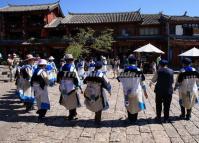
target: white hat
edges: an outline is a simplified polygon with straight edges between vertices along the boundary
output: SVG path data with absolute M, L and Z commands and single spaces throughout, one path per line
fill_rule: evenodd
M 50 55 L 49 60 L 54 60 L 55 59 L 52 55 L 51 57 Z
M 47 61 L 44 59 L 40 59 L 38 63 L 38 65 L 47 65 Z
M 100 57 L 104 60 L 106 60 L 106 57 L 102 56 Z
M 34 55 L 29 54 L 25 56 L 27 57 L 26 58 L 25 61 L 33 59 L 34 59 L 36 58 L 32 56 Z
M 13 52 L 13 57 L 17 57 L 18 56 L 14 53 Z
M 69 59 L 73 60 L 74 59 L 72 54 L 65 54 L 64 58 L 67 60 Z

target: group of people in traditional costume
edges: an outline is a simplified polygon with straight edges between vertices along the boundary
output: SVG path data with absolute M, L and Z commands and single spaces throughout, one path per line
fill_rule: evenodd
M 93 62 L 92 58 L 89 62 L 85 63 L 81 58 L 75 66 L 74 57 L 70 54 L 65 54 L 64 58 L 60 62 L 61 66 L 58 72 L 51 56 L 48 63 L 45 59 L 38 59 L 36 67 L 34 64 L 34 57 L 29 54 L 25 60 L 26 64 L 20 68 L 20 73 L 18 77 L 17 91 L 22 102 L 24 102 L 27 111 L 32 110 L 36 98 L 37 108 L 38 106 L 37 114 L 39 114 L 38 120 L 42 119 L 50 108 L 50 101 L 48 95 L 48 85 L 52 86 L 52 82 L 55 83 L 55 81 L 59 83 L 60 98 L 59 103 L 69 110 L 68 120 L 72 120 L 77 119 L 77 108 L 81 106 L 79 88 L 84 96 L 86 108 L 95 114 L 95 122 L 100 124 L 101 120 L 102 111 L 107 110 L 109 107 L 107 93 L 111 94 L 111 85 L 107 77 L 107 66 L 106 58 L 101 57 L 101 60 Z M 130 122 L 136 122 L 138 118 L 138 113 L 146 109 L 144 98 L 148 98 L 145 82 L 145 77 L 141 69 L 137 67 L 136 62 L 137 61 L 134 55 L 130 55 L 128 58 L 128 64 L 121 73 L 118 73 L 117 80 L 121 83 L 124 95 L 124 105 L 127 111 L 128 118 Z M 181 113 L 180 117 L 189 120 L 191 117 L 191 110 L 195 103 L 199 101 L 198 95 L 199 73 L 191 65 L 191 60 L 186 58 L 183 60 L 184 66 L 180 72 L 176 84 L 175 89 L 179 89 Z M 156 82 L 155 88 L 156 98 L 155 96 L 156 108 L 156 120 L 161 121 L 162 103 L 164 106 L 164 121 L 169 122 L 169 111 L 173 93 L 174 73 L 172 69 L 168 68 L 168 61 L 164 60 L 159 61 L 159 68 L 151 80 L 149 85 L 151 86 Z M 56 78 L 52 80 L 52 76 L 48 72 L 53 69 L 54 74 Z M 82 86 L 84 83 L 86 86 L 83 93 Z M 87 63 L 87 70 L 84 69 Z M 51 68 L 47 67 L 51 64 Z
M 52 77 L 47 67 L 49 65 L 53 62 L 51 56 L 48 63 L 45 59 L 41 59 L 39 58 L 37 59 L 30 54 L 28 54 L 23 62 L 23 64 L 19 64 L 17 68 L 16 77 L 16 82 L 17 90 L 16 92 L 21 101 L 24 103 L 27 112 L 33 109 L 33 106 L 35 102 L 36 101 L 38 109 L 37 114 L 39 114 L 38 120 L 42 119 L 45 115 L 48 109 L 50 109 L 50 102 L 49 102 L 47 86 L 51 85 Z M 55 72 L 53 80 L 57 76 Z M 50 69 L 56 69 L 55 63 L 54 67 Z

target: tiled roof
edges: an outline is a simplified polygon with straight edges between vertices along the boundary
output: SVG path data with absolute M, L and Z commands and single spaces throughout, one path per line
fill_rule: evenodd
M 149 25 L 156 24 L 160 24 L 160 22 L 161 14 L 141 14 L 141 15 L 143 19 L 142 25 Z
M 52 10 L 58 7 L 59 7 L 59 2 L 55 2 L 57 3 L 46 4 L 30 5 L 18 5 L 8 4 L 8 6 L 1 8 L 0 7 L 0 12 L 17 12 L 32 11 L 39 11 L 48 10 Z
M 86 24 L 103 23 L 115 23 L 132 22 L 138 22 L 142 20 L 142 18 L 139 12 L 124 12 L 120 13 L 69 13 L 62 21 L 63 24 Z
M 53 20 L 48 24 L 43 27 L 47 28 L 54 28 L 58 26 L 61 22 L 61 20 L 64 18 L 61 17 L 59 17 Z
M 170 16 L 170 20 L 173 21 L 199 21 L 199 17 L 195 17 L 185 16 Z

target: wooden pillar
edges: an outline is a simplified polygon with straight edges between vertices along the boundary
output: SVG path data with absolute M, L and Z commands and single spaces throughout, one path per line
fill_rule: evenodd
M 24 14 L 22 17 L 22 27 L 23 39 L 27 39 L 27 26 L 26 28 L 27 22 L 27 18 Z
M 6 37 L 6 32 L 5 27 L 6 29 L 5 25 L 5 21 L 4 14 L 2 14 L 1 17 L 1 39 L 5 39 L 6 38 L 5 35 Z

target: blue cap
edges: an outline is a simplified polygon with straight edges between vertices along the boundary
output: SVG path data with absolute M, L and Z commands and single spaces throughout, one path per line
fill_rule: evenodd
M 158 63 L 163 66 L 168 65 L 168 61 L 166 60 L 162 60 Z
M 128 59 L 129 63 L 137 62 L 136 61 L 136 59 L 134 55 L 132 54 L 130 55 L 129 55 Z
M 101 61 L 97 61 L 95 64 L 95 68 L 98 69 L 102 68 L 102 64 L 103 65 Z
M 182 62 L 187 65 L 191 64 L 192 62 L 192 60 L 188 58 L 184 58 Z

